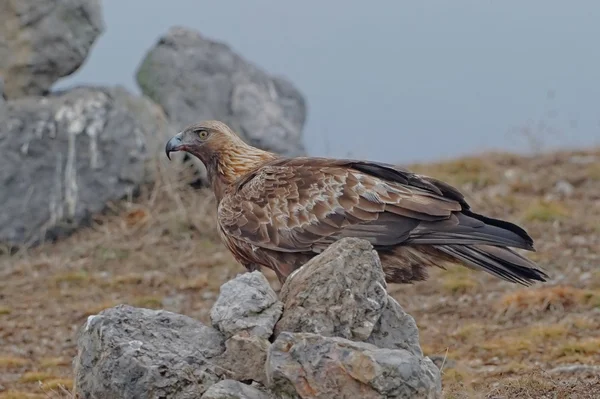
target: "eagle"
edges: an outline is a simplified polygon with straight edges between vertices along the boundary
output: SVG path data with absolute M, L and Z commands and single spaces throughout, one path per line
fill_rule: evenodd
M 528 286 L 537 281 L 546 281 L 548 275 L 533 262 L 510 248 L 535 251 L 532 239 L 524 229 L 513 223 L 475 213 L 459 190 L 440 180 L 415 173 L 391 164 L 361 160 L 309 157 L 286 157 L 251 146 L 240 138 L 231 128 L 221 121 L 209 120 L 188 126 L 168 140 L 165 149 L 168 159 L 172 152 L 184 151 L 198 158 L 206 167 L 208 180 L 217 202 L 217 224 L 220 237 L 235 259 L 250 272 L 265 267 L 273 270 L 282 284 L 290 274 L 338 240 L 349 236 L 369 241 L 379 256 L 388 283 L 407 284 L 428 279 L 427 269 L 433 265 L 445 269 L 449 264 L 459 264 L 475 270 L 482 270 L 504 280 Z

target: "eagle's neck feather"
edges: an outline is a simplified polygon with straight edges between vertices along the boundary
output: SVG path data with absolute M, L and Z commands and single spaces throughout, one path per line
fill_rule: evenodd
M 266 162 L 275 159 L 276 155 L 270 152 L 253 147 L 245 143 L 240 140 L 240 142 L 222 149 L 222 150 L 215 154 L 208 171 L 209 177 L 215 195 L 219 201 L 222 197 L 227 187 L 234 183 L 238 179 Z

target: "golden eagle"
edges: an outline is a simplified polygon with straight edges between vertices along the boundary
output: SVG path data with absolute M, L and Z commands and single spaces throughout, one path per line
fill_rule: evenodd
M 206 167 L 209 181 L 218 203 L 218 229 L 222 239 L 237 260 L 249 270 L 256 270 L 263 266 L 274 270 L 280 282 L 335 241 L 348 236 L 368 240 L 380 256 L 387 283 L 408 283 L 427 279 L 426 269 L 432 265 L 442 267 L 449 263 L 459 263 L 470 268 L 483 270 L 507 281 L 528 285 L 535 281 L 545 281 L 548 276 L 533 263 L 508 247 L 534 251 L 532 238 L 521 228 L 513 223 L 484 216 L 473 212 L 462 194 L 451 185 L 433 178 L 413 173 L 390 164 L 358 160 L 305 157 L 283 157 L 248 145 L 225 124 L 218 121 L 206 121 L 190 126 L 170 139 L 165 148 L 168 158 L 173 151 L 185 151 L 199 158 Z

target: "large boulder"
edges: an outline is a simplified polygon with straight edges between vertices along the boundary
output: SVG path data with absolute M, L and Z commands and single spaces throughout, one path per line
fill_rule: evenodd
M 82 398 L 109 397 L 117 399 L 123 398 L 200 397 L 208 399 L 331 398 L 417 398 L 436 399 L 441 397 L 440 371 L 434 363 L 422 354 L 414 321 L 387 293 L 382 268 L 376 253 L 368 242 L 355 239 L 344 239 L 333 245 L 289 277 L 281 291 L 286 306 L 281 314 L 281 304 L 261 272 L 244 273 L 224 285 L 211 313 L 213 328 L 179 315 L 121 306 L 107 310 L 89 320 L 79 335 L 76 374 L 78 393 Z M 276 334 L 272 331 L 278 321 Z
M 67 234 L 87 220 L 89 216 L 102 210 L 110 200 L 118 200 L 135 192 L 138 186 L 151 177 L 148 160 L 160 151 L 169 133 L 164 115 L 159 107 L 146 98 L 135 96 L 121 88 L 90 88 L 82 87 L 45 97 L 25 97 L 0 104 L 0 184 L 0 202 L 4 206 L 0 216 L 0 242 L 12 244 L 36 243 L 45 238 L 52 239 Z
M 200 397 L 208 388 L 220 380 L 215 367 L 209 360 L 224 352 L 224 337 L 217 331 L 189 317 L 161 310 L 142 309 L 124 305 L 105 310 L 96 316 L 90 316 L 78 339 L 78 352 L 75 364 L 75 391 L 83 398 L 159 398 L 190 399 Z
M 306 116 L 306 106 L 303 96 L 291 83 L 283 78 L 271 76 L 234 52 L 229 46 L 202 36 L 196 31 L 180 27 L 173 27 L 165 34 L 147 54 L 137 71 L 137 81 L 143 93 L 162 106 L 176 130 L 180 130 L 187 125 L 207 119 L 216 119 L 225 122 L 252 145 L 288 156 L 303 155 L 305 151 L 302 141 L 302 130 Z
M 45 94 L 59 78 L 70 75 L 82 65 L 95 41 L 103 31 L 104 27 L 100 0 L 1 0 L 0 5 L 1 22 L 0 27 L 0 76 L 4 76 L 5 84 L 5 93 L 8 98 L 16 98 L 25 96 Z

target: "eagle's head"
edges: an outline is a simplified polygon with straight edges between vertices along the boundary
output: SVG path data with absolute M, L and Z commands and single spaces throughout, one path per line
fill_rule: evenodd
M 213 158 L 222 154 L 226 151 L 233 147 L 246 145 L 236 133 L 228 126 L 223 122 L 212 120 L 208 120 L 188 126 L 182 131 L 173 136 L 167 143 L 165 149 L 167 157 L 170 159 L 170 153 L 180 151 L 184 151 L 199 158 L 205 165 Z
M 217 177 L 228 183 L 232 183 L 239 177 L 263 162 L 273 159 L 275 155 L 246 144 L 229 126 L 222 122 L 214 120 L 208 120 L 188 126 L 182 131 L 170 138 L 165 147 L 165 151 L 169 160 L 171 152 L 184 151 L 200 159 L 207 169 L 210 181 Z

